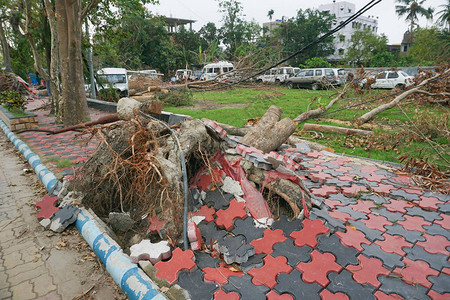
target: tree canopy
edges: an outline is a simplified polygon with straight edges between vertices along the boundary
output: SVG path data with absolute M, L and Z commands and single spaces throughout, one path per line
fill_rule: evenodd
M 379 36 L 373 33 L 372 29 L 367 28 L 355 31 L 351 37 L 349 46 L 345 55 L 345 60 L 349 63 L 354 65 L 358 65 L 362 64 L 368 66 L 375 55 L 386 51 L 387 37 L 383 35 Z

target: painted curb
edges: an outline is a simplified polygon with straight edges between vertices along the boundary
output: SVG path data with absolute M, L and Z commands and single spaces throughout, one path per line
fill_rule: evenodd
M 154 299 L 158 300 L 162 299 L 166 299 L 162 294 L 158 292 L 158 286 L 135 264 L 124 254 L 120 246 L 110 237 L 106 233 L 102 232 L 97 224 L 94 220 L 94 216 L 84 209 L 81 209 L 75 224 L 76 227 L 86 241 L 92 248 L 114 280 L 126 294 L 128 298 L 133 300 L 137 299 L 141 300 Z M 9 139 L 28 161 L 49 193 L 53 192 L 59 183 L 55 176 L 42 164 L 38 155 L 31 151 L 31 149 L 12 132 L 2 120 L 0 120 L 0 127 Z

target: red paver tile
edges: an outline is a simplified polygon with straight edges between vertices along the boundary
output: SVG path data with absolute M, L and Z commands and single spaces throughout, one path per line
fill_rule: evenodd
M 281 295 L 277 293 L 273 290 L 272 290 L 266 294 L 267 300 L 294 300 L 293 296 L 292 296 L 288 294 L 281 294 Z
M 208 190 L 211 186 L 211 184 L 215 184 L 220 183 L 222 182 L 222 178 L 225 176 L 225 172 L 217 167 L 213 169 L 212 170 L 211 174 L 205 174 L 201 175 L 197 183 L 197 186 L 203 190 Z
M 401 236 L 384 233 L 383 236 L 386 240 L 380 241 L 378 240 L 374 243 L 380 246 L 382 250 L 388 253 L 394 253 L 403 256 L 405 255 L 405 252 L 401 249 L 407 247 L 411 247 L 414 245 L 406 241 L 405 238 Z
M 195 222 L 188 222 L 188 227 L 187 229 L 188 237 L 190 244 L 192 250 L 199 250 L 202 248 L 203 242 L 202 236 L 200 230 L 197 226 Z
M 450 255 L 450 253 L 446 248 L 450 246 L 450 242 L 446 237 L 438 235 L 433 235 L 425 234 L 422 236 L 426 239 L 425 241 L 417 242 L 416 245 L 422 246 L 427 252 L 433 254 L 437 254 Z
M 394 186 L 389 184 L 380 184 L 377 186 L 372 187 L 372 190 L 376 192 L 377 193 L 384 195 L 389 195 L 391 190 L 396 190 L 398 189 Z
M 440 208 L 436 205 L 439 204 L 445 203 L 434 197 L 430 197 L 420 196 L 421 200 L 419 201 L 414 201 L 418 206 L 426 210 L 436 210 Z
M 342 187 L 343 194 L 346 196 L 357 196 L 359 193 L 368 191 L 366 187 L 361 185 L 356 185 L 354 184 L 349 187 Z
M 405 213 L 407 212 L 405 208 L 408 207 L 413 207 L 414 205 L 404 200 L 400 200 L 390 199 L 390 203 L 386 203 L 381 206 L 385 207 L 388 211 L 393 212 L 398 212 Z
M 403 188 L 404 191 L 410 194 L 414 194 L 421 195 L 423 194 L 423 191 L 419 189 L 411 188 Z
M 266 254 L 271 254 L 273 251 L 273 245 L 277 243 L 285 241 L 287 238 L 283 235 L 283 231 L 280 229 L 273 230 L 269 229 L 266 229 L 263 233 L 263 238 L 257 240 L 253 240 L 250 244 L 255 248 L 255 254 L 265 253 Z
M 333 164 L 337 164 L 342 166 L 344 164 L 350 162 L 350 159 L 349 159 L 345 157 L 341 156 L 337 158 L 336 158 L 331 161 Z M 340 170 L 339 172 L 341 172 Z
M 305 154 L 309 157 L 316 158 L 317 158 L 323 155 L 323 153 L 321 152 L 315 151 L 315 150 L 313 151 Z
M 333 210 L 338 206 L 344 206 L 346 205 L 341 202 L 337 200 L 334 200 L 324 199 L 325 204 L 327 205 Z
M 370 284 L 377 288 L 379 288 L 381 284 L 377 278 L 380 275 L 389 275 L 390 271 L 382 266 L 383 262 L 376 258 L 368 258 L 363 255 L 358 255 L 359 265 L 353 266 L 355 265 L 349 265 L 345 268 L 350 271 L 353 275 L 354 280 L 361 284 L 371 283 Z
M 226 292 L 220 289 L 215 292 L 214 293 L 214 300 L 239 300 L 240 298 L 239 294 L 235 292 L 226 293 Z
M 150 218 L 149 219 L 150 224 L 149 229 L 150 231 L 155 232 L 155 231 L 159 233 L 160 233 L 161 230 L 165 228 L 166 222 L 167 221 L 160 221 L 157 216 L 154 216 Z
M 313 160 L 308 162 L 308 163 L 316 165 L 320 165 L 321 163 L 325 163 L 328 161 L 326 160 L 317 158 Z M 326 167 L 323 168 L 326 169 Z
M 40 210 L 36 215 L 36 216 L 39 221 L 43 219 L 47 219 L 52 217 L 54 213 L 56 213 L 59 209 L 59 208 L 55 206 L 58 200 L 57 196 L 52 197 L 48 195 L 45 195 L 42 199 L 41 201 L 36 202 L 36 204 L 35 204 L 37 208 L 40 208 Z
M 336 172 L 349 173 L 347 172 L 353 169 L 350 167 L 342 166 L 342 165 L 337 169 L 335 169 Z
M 337 236 L 340 237 L 342 244 L 346 246 L 355 248 L 359 251 L 363 251 L 361 244 L 365 244 L 370 245 L 370 241 L 366 239 L 364 233 L 360 231 L 356 230 L 349 226 L 345 227 L 347 229 L 345 233 L 338 231 L 336 233 Z
M 356 220 L 353 218 L 348 214 L 344 212 L 342 212 L 338 210 L 336 210 L 328 212 L 329 215 L 336 219 L 340 220 L 344 222 L 347 222 L 349 220 Z
M 392 177 L 391 179 L 397 182 L 401 183 L 410 184 L 411 182 L 410 177 L 406 175 L 400 175 L 396 177 Z
M 384 293 L 380 291 L 376 291 L 374 294 L 377 300 L 403 300 L 404 298 L 396 294 L 389 294 L 389 295 Z
M 397 268 L 392 272 L 401 276 L 402 280 L 411 285 L 420 284 L 428 288 L 432 287 L 432 283 L 426 278 L 429 276 L 438 276 L 439 272 L 431 268 L 427 262 L 419 260 L 415 261 L 409 259 L 405 257 L 403 260 L 405 267 L 401 268 Z
M 433 290 L 430 290 L 427 295 L 433 300 L 449 300 L 450 298 L 450 293 L 440 294 L 437 292 Z
M 383 179 L 386 179 L 386 176 L 378 174 L 373 174 L 367 177 L 364 178 L 367 180 L 367 181 L 380 183 Z
M 348 205 L 353 209 L 351 210 L 367 213 L 365 214 L 370 214 L 372 213 L 370 209 L 373 208 L 377 207 L 376 206 L 373 201 L 367 201 L 357 200 L 357 202 L 356 204 Z
M 307 245 L 313 248 L 318 244 L 316 237 L 320 234 L 324 234 L 328 232 L 329 228 L 324 226 L 322 220 L 318 219 L 314 220 L 306 219 L 302 223 L 303 229 L 299 231 L 295 231 L 290 234 L 290 237 L 294 239 L 295 245 L 299 247 Z
M 434 221 L 435 224 L 439 224 L 440 225 L 444 228 L 448 230 L 450 230 L 450 215 L 447 215 L 443 213 L 439 216 L 443 218 L 442 220 L 438 220 Z
M 379 170 L 379 168 L 375 166 L 364 166 L 364 167 L 360 169 L 360 172 L 365 173 L 373 173 L 374 171 Z
M 283 256 L 279 256 L 275 258 L 271 255 L 267 255 L 264 259 L 264 266 L 260 268 L 253 268 L 247 273 L 253 276 L 252 283 L 256 285 L 265 285 L 271 289 L 277 284 L 276 277 L 281 273 L 289 273 L 294 269 L 287 264 L 287 259 Z
M 201 270 L 205 273 L 204 278 L 204 280 L 208 282 L 213 282 L 213 281 L 219 284 L 219 285 L 223 285 L 227 283 L 228 281 L 228 277 L 233 276 L 241 277 L 245 274 L 242 272 L 235 272 L 230 270 L 224 262 L 219 263 L 219 268 L 214 268 L 208 267 Z
M 349 182 L 353 181 L 353 177 L 355 176 L 349 175 L 345 175 L 341 176 L 337 176 L 338 179 L 342 181 L 351 181 Z
M 326 197 L 331 194 L 335 194 L 339 192 L 337 188 L 334 186 L 329 186 L 323 185 L 323 186 L 319 188 L 315 188 L 311 189 L 311 192 L 315 195 L 321 197 Z
M 423 232 L 424 230 L 421 226 L 427 225 L 431 225 L 431 223 L 427 221 L 424 220 L 424 218 L 418 216 L 414 216 L 404 215 L 405 220 L 403 221 L 398 221 L 397 223 L 407 230 L 418 231 L 419 231 Z
M 445 274 L 450 275 L 450 268 L 443 268 L 441 272 Z
M 203 205 L 198 212 L 191 212 L 189 213 L 189 217 L 196 216 L 203 216 L 205 217 L 205 221 L 208 222 L 214 221 L 214 217 L 215 213 L 216 212 L 214 208 L 209 208 L 205 205 Z
M 216 212 L 216 216 L 217 216 L 216 222 L 217 226 L 222 226 L 226 228 L 228 231 L 233 225 L 233 220 L 237 218 L 243 218 L 247 216 L 247 214 L 245 210 L 245 203 L 243 202 L 238 202 L 234 198 L 230 203 L 229 207 L 225 210 L 220 210 Z
M 326 179 L 330 179 L 333 178 L 332 176 L 326 173 L 320 172 L 318 173 L 310 173 L 309 176 L 311 180 L 311 181 L 316 182 L 324 183 Z
M 361 221 L 368 227 L 372 229 L 378 230 L 384 232 L 387 230 L 383 227 L 387 225 L 392 225 L 392 222 L 388 221 L 387 217 L 371 214 L 369 214 L 367 215 L 368 219 L 366 220 L 362 219 Z
M 335 256 L 330 253 L 325 253 L 323 254 L 315 250 L 310 254 L 312 261 L 308 263 L 304 263 L 302 262 L 297 265 L 296 269 L 302 272 L 302 278 L 304 282 L 311 283 L 315 282 L 324 287 L 330 282 L 327 276 L 330 272 L 338 272 L 343 268 L 335 262 Z
M 349 298 L 346 294 L 338 292 L 334 294 L 326 289 L 324 289 L 320 294 L 322 300 L 349 300 Z
M 315 167 L 311 168 L 308 169 L 311 171 L 316 171 L 320 173 L 324 170 L 328 168 L 323 166 L 317 165 Z M 327 173 L 323 173 L 321 174 L 325 174 Z M 310 176 L 312 175 L 314 174 L 310 174 Z M 317 179 L 316 183 L 318 181 Z M 310 161 L 309 163 L 311 163 Z M 327 175 L 329 175 L 328 173 Z
M 182 270 L 186 269 L 189 270 L 193 269 L 196 265 L 194 261 L 194 253 L 190 250 L 184 251 L 177 247 L 172 253 L 172 257 L 168 262 L 161 261 L 155 264 L 155 268 L 158 270 L 155 275 L 156 277 L 167 280 L 168 283 L 171 284 L 175 283 L 177 280 L 178 273 Z

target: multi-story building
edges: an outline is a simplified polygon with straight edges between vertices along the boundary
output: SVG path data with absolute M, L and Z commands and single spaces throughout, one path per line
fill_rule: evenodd
M 359 17 L 347 25 L 335 34 L 335 53 L 329 56 L 327 60 L 338 61 L 342 60 L 350 44 L 350 40 L 353 33 L 357 30 L 368 28 L 376 34 L 378 29 L 378 17 L 372 16 L 364 17 L 366 16 L 359 16 Z M 341 24 L 355 13 L 356 13 L 355 5 L 352 3 L 344 1 L 337 2 L 335 0 L 330 4 L 320 5 L 318 9 L 336 16 L 336 19 L 332 27 L 333 28 Z

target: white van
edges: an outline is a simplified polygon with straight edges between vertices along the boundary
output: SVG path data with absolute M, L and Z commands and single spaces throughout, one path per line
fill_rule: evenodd
M 119 93 L 121 97 L 129 97 L 129 84 L 127 76 L 127 71 L 123 68 L 104 68 L 97 71 L 99 82 L 96 83 L 99 93 L 102 89 L 106 89 L 111 87 L 116 89 Z
M 233 70 L 234 68 L 233 64 L 229 62 L 223 61 L 218 61 L 220 62 L 208 64 L 204 66 L 201 77 L 200 78 L 201 80 L 205 80 L 212 79 L 221 74 L 229 72 Z
M 175 81 L 178 82 L 186 80 L 194 80 L 196 79 L 194 75 L 193 74 L 192 70 L 188 69 L 177 69 L 175 75 Z
M 278 83 L 283 83 L 289 78 L 294 76 L 294 68 L 292 67 L 280 67 L 279 69 L 278 67 L 277 73 L 275 77 L 275 82 Z
M 275 81 L 275 77 L 277 72 L 277 68 L 273 68 L 269 70 L 268 70 L 262 75 L 258 76 L 256 79 L 257 82 L 268 83 L 274 83 Z

